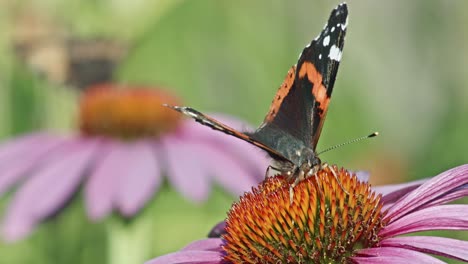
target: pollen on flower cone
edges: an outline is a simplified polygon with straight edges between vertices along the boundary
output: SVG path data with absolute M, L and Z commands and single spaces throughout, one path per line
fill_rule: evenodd
M 251 192 L 247 193 L 233 206 L 228 214 L 224 249 L 226 253 L 225 260 L 234 263 L 340 263 L 347 262 L 348 258 L 352 256 L 354 250 L 364 247 L 377 245 L 379 241 L 378 232 L 383 227 L 380 198 L 373 193 L 369 185 L 359 181 L 355 175 L 350 174 L 347 170 L 331 167 L 319 171 L 316 175 L 300 182 L 293 190 L 294 194 L 292 204 L 290 200 L 290 184 L 281 176 L 267 178 L 263 183 Z M 334 177 L 333 172 L 336 172 L 338 181 Z
M 109 84 L 101 84 L 87 90 L 80 102 L 80 110 L 79 123 L 81 132 L 87 135 L 105 136 L 116 137 L 122 139 L 133 139 L 145 137 L 156 137 L 173 129 L 177 126 L 181 115 L 161 105 L 165 103 L 172 104 L 178 104 L 178 99 L 166 91 L 159 90 L 142 87 L 128 87 Z

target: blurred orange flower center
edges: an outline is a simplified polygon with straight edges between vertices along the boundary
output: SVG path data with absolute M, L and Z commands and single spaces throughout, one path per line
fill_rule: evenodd
M 86 135 L 115 137 L 122 139 L 136 139 L 146 137 L 157 137 L 176 128 L 181 117 L 179 113 L 165 107 L 161 104 L 179 104 L 176 97 L 165 91 L 141 87 L 137 88 L 116 87 L 110 85 L 100 85 L 87 90 L 80 101 L 79 123 L 81 132 Z
M 343 188 L 338 184 L 329 167 L 320 171 L 315 176 L 304 180 L 294 187 L 293 203 L 290 202 L 290 186 L 284 177 L 280 176 L 267 178 L 259 187 L 241 197 L 240 201 L 233 206 L 228 214 L 224 249 L 226 253 L 225 260 L 231 263 L 346 263 L 353 254 L 354 250 L 364 247 L 376 246 L 379 242 L 378 231 L 386 224 L 382 222 L 383 214 L 381 210 L 380 195 L 376 196 L 367 183 L 360 182 L 355 175 L 352 175 L 346 170 L 333 167 Z

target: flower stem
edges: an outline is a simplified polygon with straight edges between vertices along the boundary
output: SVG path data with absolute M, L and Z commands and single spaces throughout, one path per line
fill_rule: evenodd
M 141 217 L 143 218 L 136 219 L 130 223 L 122 221 L 121 219 L 114 218 L 110 220 L 107 226 L 108 234 L 108 263 L 115 264 L 143 263 L 151 257 L 151 233 L 151 224 L 148 217 Z

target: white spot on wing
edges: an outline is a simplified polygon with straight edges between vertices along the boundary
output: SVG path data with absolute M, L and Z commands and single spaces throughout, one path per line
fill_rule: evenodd
M 328 46 L 330 41 L 330 37 L 328 36 L 326 36 L 323 41 L 323 45 L 324 47 Z
M 343 31 L 344 30 L 345 30 L 348 24 L 348 18 L 350 17 L 346 17 L 346 19 L 345 24 L 341 26 Z
M 332 27 L 331 30 L 331 32 L 334 32 L 335 28 L 336 27 Z
M 183 111 L 183 113 L 194 118 L 198 118 L 200 117 L 196 114 L 190 111 L 188 111 L 185 109 L 181 110 Z
M 323 58 L 322 57 L 322 54 L 319 54 L 319 59 Z
M 340 61 L 342 56 L 342 52 L 337 46 L 333 45 L 330 49 L 330 52 L 328 56 L 331 60 Z

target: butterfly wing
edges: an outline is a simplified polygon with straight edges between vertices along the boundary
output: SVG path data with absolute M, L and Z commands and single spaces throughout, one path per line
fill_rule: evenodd
M 284 137 L 292 137 L 315 150 L 316 145 L 319 138 L 329 103 L 340 61 L 345 38 L 348 12 L 346 4 L 342 4 L 333 10 L 327 23 L 321 33 L 301 53 L 298 63 L 289 70 L 285 80 L 276 95 L 269 111 L 262 125 L 252 136 L 257 139 L 276 149 L 281 149 L 275 145 L 278 139 L 270 140 L 268 135 L 282 133 Z
M 236 130 L 192 108 L 188 107 L 172 106 L 164 104 L 164 106 L 171 108 L 193 119 L 197 122 L 216 130 L 235 137 L 245 141 L 258 147 L 268 152 L 270 156 L 278 160 L 288 161 L 285 157 L 274 149 L 266 145 L 261 142 L 257 141 L 244 133 Z
M 242 133 L 189 107 L 167 106 L 192 118 L 196 121 L 211 128 L 236 137 L 254 145 L 268 152 L 271 157 L 278 161 L 297 165 L 291 154 L 303 146 L 307 146 L 315 150 L 316 145 L 319 138 L 327 110 L 338 68 L 345 37 L 347 22 L 347 4 L 342 4 L 333 10 L 328 21 L 320 35 L 309 44 L 303 51 L 296 66 L 291 68 L 276 95 L 269 111 L 262 125 L 253 133 Z M 289 149 L 283 149 L 284 145 Z

